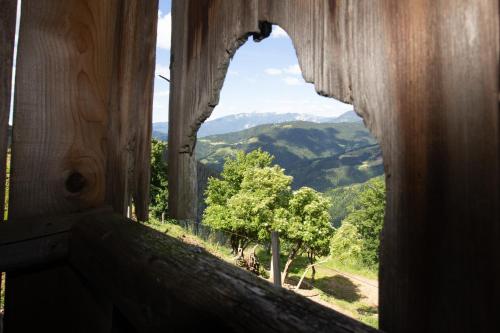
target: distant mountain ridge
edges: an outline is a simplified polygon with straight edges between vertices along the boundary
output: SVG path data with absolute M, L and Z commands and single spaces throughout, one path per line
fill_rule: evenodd
M 260 125 L 281 123 L 295 121 L 306 121 L 316 123 L 332 123 L 355 122 L 360 122 L 363 120 L 353 111 L 348 111 L 337 117 L 327 117 L 296 113 L 286 113 L 282 114 L 276 113 L 244 113 L 226 116 L 205 122 L 201 127 L 198 133 L 198 138 L 214 135 L 222 134 L 239 131 L 255 127 Z M 168 122 L 153 123 L 153 137 L 162 140 L 167 140 L 168 134 Z

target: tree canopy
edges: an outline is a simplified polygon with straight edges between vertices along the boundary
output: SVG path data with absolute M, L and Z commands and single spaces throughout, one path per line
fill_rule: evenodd
M 220 178 L 210 178 L 206 192 L 206 199 L 207 207 L 204 213 L 203 223 L 215 229 L 224 231 L 230 234 L 232 251 L 236 253 L 239 247 L 243 249 L 254 239 L 264 240 L 269 238 L 269 233 L 273 228 L 280 211 L 285 209 L 291 194 L 291 187 L 292 177 L 286 176 L 283 169 L 276 165 L 271 167 L 273 158 L 270 154 L 259 149 L 246 154 L 239 151 L 234 159 L 227 159 Z
M 247 154 L 239 151 L 234 159 L 227 159 L 220 178 L 210 178 L 206 194 L 207 207 L 205 211 L 203 223 L 215 229 L 230 233 L 232 249 L 234 253 L 240 248 L 244 249 L 250 241 L 268 241 L 271 231 L 278 231 L 284 248 L 288 255 L 288 259 L 284 273 L 285 277 L 293 260 L 301 253 L 307 253 L 312 264 L 316 257 L 328 254 L 330 248 L 329 243 L 333 230 L 330 224 L 330 216 L 329 212 L 330 202 L 318 192 L 310 188 L 304 187 L 294 192 L 290 191 L 293 177 L 285 175 L 284 170 L 277 165 L 271 166 L 273 158 L 269 153 L 257 149 Z
M 288 203 L 288 207 L 280 218 L 277 227 L 288 251 L 288 259 L 283 272 L 283 280 L 287 277 L 289 268 L 293 260 L 301 253 L 306 253 L 312 265 L 316 257 L 328 255 L 330 248 L 329 244 L 333 229 L 330 222 L 331 218 L 329 212 L 330 202 L 319 193 L 313 189 L 307 187 L 303 187 L 294 192 Z
M 385 186 L 383 178 L 374 178 L 366 183 L 365 187 L 358 195 L 354 202 L 349 208 L 349 213 L 342 223 L 342 226 L 337 230 L 332 242 L 332 250 L 336 256 L 340 256 L 346 261 L 358 261 L 364 265 L 372 268 L 377 266 L 379 262 L 379 256 L 380 234 L 383 225 L 385 209 Z
M 154 217 L 159 218 L 161 217 L 162 213 L 166 213 L 168 209 L 168 189 L 167 164 L 165 161 L 165 156 L 167 147 L 167 143 L 153 138 L 151 148 L 151 170 L 150 193 L 150 210 Z

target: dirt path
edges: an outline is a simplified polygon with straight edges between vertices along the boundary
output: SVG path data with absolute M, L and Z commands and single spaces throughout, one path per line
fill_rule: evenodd
M 360 314 L 369 312 L 376 315 L 378 311 L 378 281 L 353 274 L 325 267 L 317 266 L 317 275 L 322 277 L 315 282 L 315 288 L 308 282 L 304 281 L 303 284 L 304 289 L 296 290 L 294 286 L 286 285 L 287 288 L 324 306 L 333 309 L 350 317 L 357 318 Z M 320 293 L 326 294 L 336 299 L 345 301 L 352 304 L 352 307 L 347 307 L 343 304 L 324 300 Z
M 340 275 L 350 280 L 351 283 L 357 286 L 364 302 L 370 305 L 378 307 L 378 281 L 370 279 L 357 275 L 340 271 L 325 267 L 319 266 L 318 271 L 328 272 L 328 274 L 336 275 Z

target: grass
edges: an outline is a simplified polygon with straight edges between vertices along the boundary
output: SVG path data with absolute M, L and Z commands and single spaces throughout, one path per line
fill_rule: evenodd
M 8 206 L 9 196 L 10 174 L 10 167 L 11 157 L 10 148 L 7 153 L 6 168 L 5 193 L 4 204 L 5 204 L 4 209 L 4 221 L 6 221 L 8 217 Z M 3 312 L 4 308 L 5 300 L 5 274 L 1 272 L 0 273 L 0 312 Z
M 315 282 L 311 282 L 311 270 L 306 274 L 305 281 L 301 288 L 309 289 L 318 294 L 322 301 L 329 303 L 332 307 L 372 327 L 378 327 L 378 307 L 368 303 L 361 293 L 357 285 L 344 276 L 333 271 L 339 271 L 375 280 L 377 279 L 377 272 L 363 267 L 351 266 L 343 264 L 334 259 L 329 259 L 328 261 L 319 265 L 316 271 L 316 277 Z M 203 248 L 212 254 L 227 262 L 234 264 L 233 260 L 234 256 L 228 246 L 216 242 L 212 239 L 205 240 L 195 235 L 176 223 L 162 223 L 152 218 L 146 225 L 170 236 L 180 239 L 186 243 L 195 244 Z M 307 257 L 299 256 L 292 265 L 287 283 L 296 285 L 308 265 Z M 270 254 L 264 246 L 260 246 L 256 252 L 258 258 L 263 268 L 269 271 L 270 267 Z M 282 268 L 286 261 L 286 257 L 283 253 L 280 259 Z M 251 249 L 252 245 L 247 248 Z
M 233 256 L 230 249 L 223 245 L 204 240 L 200 238 L 189 232 L 181 226 L 177 224 L 171 223 L 163 223 L 151 217 L 149 222 L 145 223 L 145 225 L 170 236 L 181 240 L 187 243 L 194 244 L 204 248 L 205 250 L 221 259 L 232 263 Z
M 3 312 L 4 310 L 5 298 L 5 273 L 1 273 L 0 271 L 0 312 Z

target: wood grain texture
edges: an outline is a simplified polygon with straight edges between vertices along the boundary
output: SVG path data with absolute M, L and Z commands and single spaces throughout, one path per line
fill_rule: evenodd
M 48 0 L 44 1 L 23 1 L 19 38 L 17 66 L 13 139 L 12 144 L 12 166 L 9 217 L 19 222 L 26 218 L 39 217 L 69 213 L 103 205 L 105 201 L 107 129 L 109 125 L 108 105 L 110 101 L 114 57 L 112 45 L 114 41 L 118 14 L 118 1 L 75 0 L 65 1 Z M 85 286 L 71 269 L 64 265 L 36 272 L 7 273 L 5 319 L 5 332 L 31 331 L 35 328 L 56 331 L 99 331 L 108 326 L 112 310 L 104 311 L 101 299 Z M 85 309 L 92 309 L 95 320 L 90 322 Z M 57 321 L 55 314 L 65 320 Z
M 213 256 L 198 247 L 189 245 L 142 225 L 115 215 L 109 214 L 89 217 L 74 226 L 70 252 L 70 262 L 92 285 L 111 297 L 115 306 L 134 327 L 137 332 L 196 332 L 212 330 L 222 332 L 378 332 L 376 330 L 287 290 L 275 287 L 270 283 Z M 122 255 L 125 248 L 128 255 Z
M 24 221 L 10 221 L 0 224 L 0 271 L 6 272 L 19 271 L 30 271 L 39 270 L 54 263 L 62 262 L 68 258 L 70 233 L 73 225 L 89 215 L 108 213 L 112 212 L 111 206 L 81 213 L 50 217 L 40 218 L 31 218 Z
M 62 2 L 50 0 L 46 1 L 28 1 L 23 3 L 18 56 L 14 119 L 16 126 L 13 135 L 11 203 L 10 211 L 14 219 L 76 211 L 104 204 L 105 196 L 107 127 L 109 118 L 108 107 L 113 69 L 113 46 L 118 8 L 117 1 L 93 1 L 75 0 Z
M 8 146 L 9 117 L 11 102 L 12 74 L 16 24 L 17 0 L 0 0 L 0 91 L 0 215 L 0 223 L 4 218 L 6 167 L 6 161 Z
M 116 174 L 112 177 L 107 177 L 107 201 L 112 202 L 116 211 L 126 215 L 127 206 L 133 202 L 138 219 L 143 221 L 148 220 L 151 129 L 154 75 L 155 61 L 156 32 L 158 8 L 158 1 L 147 1 L 127 0 L 121 2 L 121 22 L 114 48 L 116 52 L 116 67 L 114 75 L 114 81 L 120 84 L 113 85 L 113 99 L 110 110 L 111 121 L 108 136 L 113 139 L 108 141 L 108 174 Z
M 24 218 L 49 216 L 82 211 L 108 204 L 112 205 L 116 212 L 123 213 L 132 196 L 141 208 L 142 218 L 147 210 L 149 168 L 145 167 L 149 157 L 151 109 L 157 1 L 83 0 L 23 1 L 18 55 L 13 143 L 10 217 L 21 223 Z M 9 274 L 6 303 L 6 330 L 25 331 L 30 324 L 27 318 L 40 318 L 40 325 L 55 331 L 95 331 L 96 325 L 105 330 L 109 323 L 112 309 L 96 313 L 93 321 L 87 321 L 86 308 L 100 308 L 104 301 L 85 287 L 70 268 L 62 266 L 35 276 L 43 282 L 43 291 L 40 291 L 40 282 L 22 274 Z M 51 313 L 57 313 L 68 320 L 57 324 L 43 318 L 42 314 L 52 319 Z M 37 312 L 47 297 L 53 298 L 41 314 Z M 86 293 L 81 302 L 70 295 Z M 58 287 L 62 280 L 67 280 L 62 288 Z M 74 326 L 63 326 L 73 321 Z
M 174 0 L 171 87 L 169 134 L 169 164 L 170 208 L 175 218 L 191 218 L 195 217 L 196 179 L 194 172 L 196 131 L 217 104 L 220 89 L 227 70 L 228 61 L 247 36 L 259 31 L 259 22 L 270 22 L 282 26 L 292 38 L 304 78 L 313 83 L 318 93 L 351 103 L 380 143 L 383 151 L 387 188 L 386 219 L 382 234 L 380 276 L 380 326 L 388 332 L 490 332 L 496 330 L 496 301 L 500 296 L 500 252 L 496 248 L 500 234 L 500 139 L 498 102 L 499 80 L 499 1 L 423 0 L 329 1 L 325 0 L 186 1 Z

